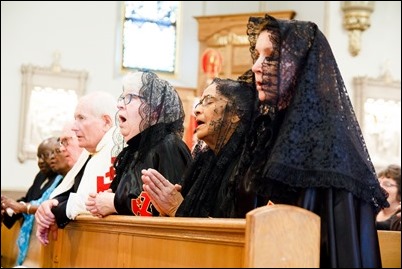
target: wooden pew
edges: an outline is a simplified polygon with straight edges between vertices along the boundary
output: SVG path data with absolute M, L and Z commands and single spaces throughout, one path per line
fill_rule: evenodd
M 65 228 L 58 230 L 58 239 L 45 247 L 40 245 L 33 233 L 31 237 L 31 245 L 24 265 L 30 267 L 51 267 L 55 268 L 70 267 L 277 267 L 318 267 L 316 255 L 320 255 L 317 243 L 317 220 L 318 216 L 299 208 L 282 205 L 275 205 L 256 209 L 248 213 L 246 219 L 224 219 L 149 217 L 111 216 L 101 219 L 88 216 L 80 216 Z M 378 236 L 383 268 L 401 268 L 401 231 L 378 231 Z M 2 267 L 14 267 L 18 251 L 16 241 L 22 222 L 17 222 L 10 230 L 2 225 L 1 232 L 1 241 Z M 299 250 L 303 250 L 304 257 L 300 257 Z
M 215 219 L 144 218 L 118 216 L 110 216 L 104 219 L 98 219 L 87 216 L 80 216 L 78 221 L 70 223 L 65 230 L 59 230 L 59 236 L 57 241 L 52 241 L 51 245 L 44 247 L 40 245 L 35 236 L 31 236 L 31 246 L 24 265 L 30 267 L 64 267 L 68 264 L 78 264 L 91 266 L 95 264 L 101 267 L 106 267 L 118 265 L 122 267 L 137 266 L 147 264 L 157 267 L 175 267 L 178 263 L 182 267 L 194 267 L 203 265 L 211 267 L 216 263 L 223 267 L 308 267 L 307 263 L 317 264 L 316 255 L 314 248 L 317 248 L 314 237 L 316 233 L 304 232 L 306 238 L 300 240 L 306 242 L 311 241 L 310 248 L 303 244 L 303 248 L 285 249 L 294 245 L 288 243 L 288 237 L 295 238 L 294 232 L 282 227 L 282 223 L 297 216 L 297 220 L 312 217 L 313 221 L 307 226 L 309 230 L 315 230 L 316 216 L 301 212 L 301 217 L 294 213 L 289 214 L 284 209 L 278 210 L 282 205 L 273 207 L 253 210 L 247 215 L 247 220 Z M 378 231 L 379 241 L 383 268 L 401 268 L 401 232 L 395 231 Z M 18 251 L 15 242 L 22 222 L 17 222 L 10 231 L 3 225 L 1 235 L 2 261 L 2 267 L 14 267 Z M 135 236 L 139 237 L 140 255 L 132 250 Z M 280 211 L 274 214 L 288 214 L 288 216 L 282 217 L 278 220 L 266 213 L 268 211 Z M 301 254 L 296 251 L 303 249 L 303 256 L 299 261 L 295 261 L 295 257 Z M 153 257 L 153 253 L 162 248 L 161 257 Z M 314 261 L 304 261 L 303 257 L 314 259 Z M 153 247 L 153 243 L 166 245 Z M 177 255 L 185 260 L 175 260 Z M 101 249 L 106 249 L 104 253 L 100 256 Z M 88 244 L 86 240 L 95 240 Z M 209 252 L 216 252 L 211 257 Z M 292 224 L 293 229 L 299 229 Z M 290 262 L 297 262 L 297 266 Z M 264 225 L 256 223 L 261 221 Z M 183 247 L 188 249 L 181 251 Z M 138 258 L 138 262 L 132 261 Z M 200 258 L 199 252 L 203 253 Z M 120 242 L 114 239 L 119 238 Z M 147 256 L 152 258 L 147 260 Z
M 382 264 L 382 268 L 401 268 L 401 231 L 393 231 L 377 230 L 378 234 L 380 249 Z
M 8 268 L 12 267 L 16 265 L 16 261 L 18 254 L 18 248 L 16 243 L 19 233 L 21 226 L 22 221 L 18 221 L 9 229 L 4 225 L 2 223 L 1 228 L 1 266 L 7 268 Z
M 150 217 L 111 216 L 101 219 L 90 216 L 79 216 L 76 221 L 72 222 L 64 229 L 59 231 L 59 238 L 46 248 L 53 248 L 53 254 L 49 255 L 44 252 L 43 267 L 144 267 L 241 267 L 258 266 L 295 267 L 319 267 L 319 217 L 308 211 L 300 208 L 284 205 L 276 205 L 269 208 L 265 207 L 251 211 L 246 219 L 179 218 L 159 217 L 154 218 Z M 257 235 L 259 231 L 259 239 L 266 239 L 258 241 L 258 246 L 265 248 L 274 244 L 277 252 L 271 250 L 272 254 L 250 251 L 252 243 L 257 239 L 250 234 Z M 278 262 L 267 263 L 263 256 L 268 256 Z M 301 256 L 300 249 L 305 250 Z M 247 256 L 254 254 L 252 259 Z M 256 263 L 256 259 L 263 262 Z M 312 255 L 306 259 L 306 255 Z M 282 236 L 287 238 L 283 240 Z
M 17 241 L 22 223 L 22 219 L 20 219 L 9 229 L 2 224 L 1 231 L 1 256 L 2 254 L 1 262 L 1 266 L 5 268 L 15 267 L 19 251 L 17 245 Z M 30 246 L 27 255 L 23 264 L 22 265 L 26 267 L 33 268 L 40 268 L 43 263 L 40 258 L 42 255 L 41 251 L 44 251 L 39 241 L 35 236 L 36 232 L 36 224 L 34 224 L 33 230 L 30 239 Z
M 308 211 L 301 208 L 284 205 L 274 205 L 257 209 L 248 213 L 246 219 L 181 218 L 157 217 L 140 217 L 112 215 L 101 219 L 87 215 L 80 215 L 63 229 L 58 229 L 58 240 L 52 240 L 48 246 L 36 247 L 36 263 L 39 267 L 50 268 L 89 267 L 166 267 L 219 267 L 223 268 L 250 267 L 319 267 L 319 217 Z M 266 250 L 261 253 L 257 250 Z
M 286 205 L 276 205 L 258 208 L 248 213 L 246 217 L 245 250 L 245 262 L 244 267 L 257 268 L 319 268 L 320 256 L 320 217 L 313 213 L 302 208 Z
M 53 246 L 46 246 L 45 248 L 51 247 L 55 249 L 53 257 L 45 257 L 43 267 L 65 268 L 70 267 L 186 267 L 241 267 L 243 262 L 244 248 L 244 237 L 245 219 L 176 218 L 162 217 L 139 217 L 114 215 L 101 219 L 90 216 L 79 216 L 76 221 L 70 223 L 63 229 L 59 229 L 59 235 L 57 241 L 52 242 Z

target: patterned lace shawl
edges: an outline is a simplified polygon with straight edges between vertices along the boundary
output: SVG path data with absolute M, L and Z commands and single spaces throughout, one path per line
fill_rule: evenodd
M 115 139 L 115 143 L 118 143 L 120 148 L 124 148 L 120 152 L 115 161 L 114 166 L 116 170 L 116 175 L 111 187 L 116 188 L 119 183 L 123 172 L 128 162 L 143 160 L 147 150 L 160 142 L 168 134 L 175 134 L 182 138 L 184 131 L 184 119 L 185 115 L 182 102 L 177 92 L 174 87 L 164 80 L 159 78 L 155 73 L 148 71 L 143 71 L 141 77 L 141 87 L 138 94 L 143 97 L 143 101 L 139 109 L 139 113 L 141 117 L 140 128 L 140 134 L 133 143 L 135 146 L 127 147 L 127 145 L 120 146 L 124 142 L 120 139 Z
M 240 121 L 230 138 L 226 143 L 217 143 L 222 145 L 216 155 L 206 144 L 203 148 L 194 148 L 194 160 L 184 176 L 181 193 L 185 198 L 183 202 L 176 213 L 176 216 L 207 217 L 239 217 L 235 207 L 237 195 L 235 193 L 236 187 L 235 182 L 232 176 L 232 172 L 241 154 L 246 135 L 250 128 L 251 119 L 257 108 L 258 99 L 255 90 L 250 84 L 240 83 L 234 83 L 229 79 L 221 79 L 215 78 L 212 83 L 217 83 L 216 87 L 217 93 L 227 98 L 229 101 L 223 114 L 223 119 L 228 115 L 238 114 Z M 223 123 L 219 128 L 214 129 L 214 132 L 222 138 L 217 138 L 218 141 L 228 135 L 222 129 L 227 130 Z M 223 120 L 231 125 L 230 121 Z
M 243 183 L 247 188 L 252 188 L 262 195 L 272 195 L 272 185 L 278 183 L 297 188 L 320 187 L 327 188 L 332 187 L 348 190 L 358 197 L 372 204 L 376 212 L 388 205 L 384 191 L 380 186 L 343 80 L 329 44 L 323 34 L 314 23 L 291 20 L 278 20 L 267 15 L 263 17 L 251 17 L 247 27 L 252 57 L 256 61 L 255 49 L 256 41 L 261 29 L 270 31 L 274 50 L 271 56 L 266 58 L 262 66 L 263 72 L 263 90 L 277 92 L 277 98 L 270 102 L 260 102 L 261 115 L 255 121 L 253 130 L 247 142 L 246 151 L 242 157 L 238 178 L 244 178 Z M 254 77 L 250 69 L 239 80 L 254 81 Z

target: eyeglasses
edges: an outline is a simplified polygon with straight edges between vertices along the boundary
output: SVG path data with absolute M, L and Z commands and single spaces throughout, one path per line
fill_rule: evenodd
M 60 138 L 59 136 L 58 141 L 61 147 L 62 146 L 67 147 L 69 145 L 69 141 L 74 137 L 69 136 L 71 137 L 66 137 Z
M 228 103 L 229 101 L 226 99 L 219 96 L 219 97 L 214 96 L 210 95 L 206 95 L 195 105 L 194 109 L 196 109 L 200 104 L 202 107 L 206 107 L 212 104 L 213 104 L 218 101 L 224 101 Z
M 131 102 L 131 100 L 134 98 L 132 97 L 136 97 L 140 99 L 145 99 L 145 98 L 139 95 L 131 93 L 128 94 L 124 96 L 123 95 L 119 96 L 117 101 L 118 101 L 119 104 L 122 100 L 126 106 L 127 105 Z
M 48 159 L 52 154 L 54 152 L 50 151 L 48 151 L 37 155 L 38 158 L 44 160 Z
M 203 96 L 205 97 L 203 98 L 195 105 L 194 109 L 196 109 L 199 105 L 203 105 L 201 106 L 205 107 L 213 103 L 214 103 L 214 99 L 216 99 L 216 98 L 210 95 L 205 95 L 207 96 Z
M 60 148 L 57 148 L 53 150 L 52 153 L 52 154 L 56 155 L 61 153 L 61 152 Z
M 382 181 L 384 182 L 380 182 L 380 186 L 381 185 L 384 187 L 390 188 L 391 187 L 396 187 L 399 185 L 395 184 L 390 183 L 392 182 L 386 181 Z
M 49 152 L 49 156 L 45 159 L 53 158 L 51 157 L 56 156 L 60 154 L 61 154 L 61 152 L 60 148 L 57 148 L 53 150 L 54 151 Z

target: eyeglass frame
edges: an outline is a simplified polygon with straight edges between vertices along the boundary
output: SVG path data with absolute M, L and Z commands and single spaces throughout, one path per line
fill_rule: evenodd
M 42 154 L 40 155 L 36 157 L 40 158 L 44 159 L 42 160 L 51 159 L 53 155 L 54 156 L 61 154 L 63 152 L 60 150 L 60 148 L 61 147 L 57 148 L 51 151 L 46 152 L 46 154 L 48 156 L 44 156 L 45 154 Z
M 224 97 L 218 97 L 208 94 L 209 95 L 205 95 L 198 103 L 196 103 L 193 110 L 197 109 L 197 108 L 200 104 L 202 107 L 206 107 L 218 101 L 224 101 L 228 103 L 228 105 L 230 101 Z
M 61 147 L 57 148 L 52 151 L 51 150 L 51 154 L 56 155 L 61 154 L 61 152 L 60 148 Z
M 65 137 L 62 139 L 59 137 L 57 140 L 58 143 L 59 141 L 59 145 L 62 146 L 67 147 L 69 144 L 69 140 L 70 140 L 74 137 L 70 136 L 69 137 Z
M 47 151 L 44 153 L 39 154 L 38 153 L 37 158 L 44 160 L 49 159 L 53 153 L 53 151 Z
M 51 159 L 52 155 L 57 155 L 61 153 L 61 152 L 60 148 L 56 148 L 56 149 L 49 151 L 47 151 L 44 153 L 37 155 L 37 157 L 43 160 Z
M 130 104 L 133 98 L 133 97 L 137 97 L 137 98 L 145 100 L 145 98 L 144 97 L 137 94 L 131 93 L 129 93 L 123 96 L 123 94 L 118 97 L 117 101 L 119 104 L 122 100 L 125 106 L 126 105 Z M 130 96 L 129 97 L 129 98 L 126 97 Z M 125 100 L 128 99 L 128 101 Z
M 380 181 L 380 183 L 379 181 L 380 185 L 388 188 L 393 187 L 398 187 L 398 185 L 396 184 L 390 183 L 392 182 L 384 181 Z

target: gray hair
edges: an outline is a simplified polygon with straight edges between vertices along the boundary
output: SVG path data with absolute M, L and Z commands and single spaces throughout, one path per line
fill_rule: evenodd
M 88 93 L 80 98 L 80 102 L 85 102 L 91 105 L 90 106 L 89 108 L 92 115 L 99 117 L 106 115 L 110 117 L 112 122 L 112 127 L 115 123 L 115 116 L 117 112 L 116 98 L 111 94 L 107 92 L 103 91 L 96 91 Z

